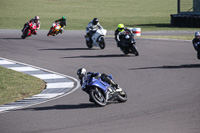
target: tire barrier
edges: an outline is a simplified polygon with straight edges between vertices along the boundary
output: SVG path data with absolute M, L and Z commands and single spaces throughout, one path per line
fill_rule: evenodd
M 171 17 L 171 26 L 174 27 L 192 27 L 197 28 L 195 27 L 200 27 L 200 15 L 186 15 L 176 14 L 172 14 Z

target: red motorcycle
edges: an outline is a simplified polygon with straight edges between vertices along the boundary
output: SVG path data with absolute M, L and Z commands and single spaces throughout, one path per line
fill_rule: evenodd
M 31 36 L 32 34 L 36 35 L 36 30 L 37 26 L 36 23 L 31 22 L 27 24 L 22 33 L 22 34 L 21 38 L 24 39 L 27 37 Z

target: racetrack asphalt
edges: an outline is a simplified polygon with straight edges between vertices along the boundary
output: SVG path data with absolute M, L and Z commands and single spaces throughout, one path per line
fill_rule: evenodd
M 76 72 L 78 68 L 83 67 L 90 71 L 112 74 L 115 81 L 128 93 L 128 101 L 125 103 L 112 103 L 103 108 L 97 107 L 88 100 L 88 95 L 79 89 L 70 94 L 60 98 L 47 102 L 22 109 L 11 111 L 7 113 L 0 114 L 0 126 L 1 132 L 10 133 L 65 133 L 79 132 L 82 133 L 94 132 L 99 133 L 103 132 L 118 133 L 126 133 L 200 133 L 200 96 L 199 79 L 200 61 L 196 58 L 196 53 L 190 41 L 151 39 L 136 38 L 137 46 L 140 54 L 137 58 L 133 55 L 124 56 L 116 45 L 113 37 L 105 37 L 106 45 L 106 49 L 102 50 L 97 47 L 90 49 L 86 48 L 84 36 L 84 31 L 66 31 L 61 35 L 53 37 L 46 37 L 48 31 L 40 30 L 37 36 L 32 36 L 24 40 L 20 38 L 21 32 L 17 30 L 0 30 L 0 57 L 17 61 L 43 68 L 72 77 L 76 77 Z M 191 32 L 186 34 L 195 34 Z M 108 34 L 112 35 L 112 31 Z M 174 30 L 174 34 L 178 34 Z

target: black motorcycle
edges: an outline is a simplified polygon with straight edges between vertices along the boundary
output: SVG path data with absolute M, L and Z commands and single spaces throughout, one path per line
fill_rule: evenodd
M 139 56 L 139 53 L 136 46 L 136 43 L 132 34 L 130 33 L 126 33 L 122 35 L 121 36 L 121 43 L 120 48 L 123 53 L 127 55 L 127 54 L 131 53 L 136 55 L 134 56 Z

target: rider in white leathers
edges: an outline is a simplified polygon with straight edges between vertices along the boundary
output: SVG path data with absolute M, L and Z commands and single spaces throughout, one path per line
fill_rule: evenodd
M 91 38 L 92 36 L 96 31 L 98 29 L 102 29 L 103 28 L 100 24 L 98 20 L 98 18 L 94 18 L 91 22 L 90 21 L 86 28 L 86 35 L 89 36 L 90 40 L 91 43 L 92 40 Z

